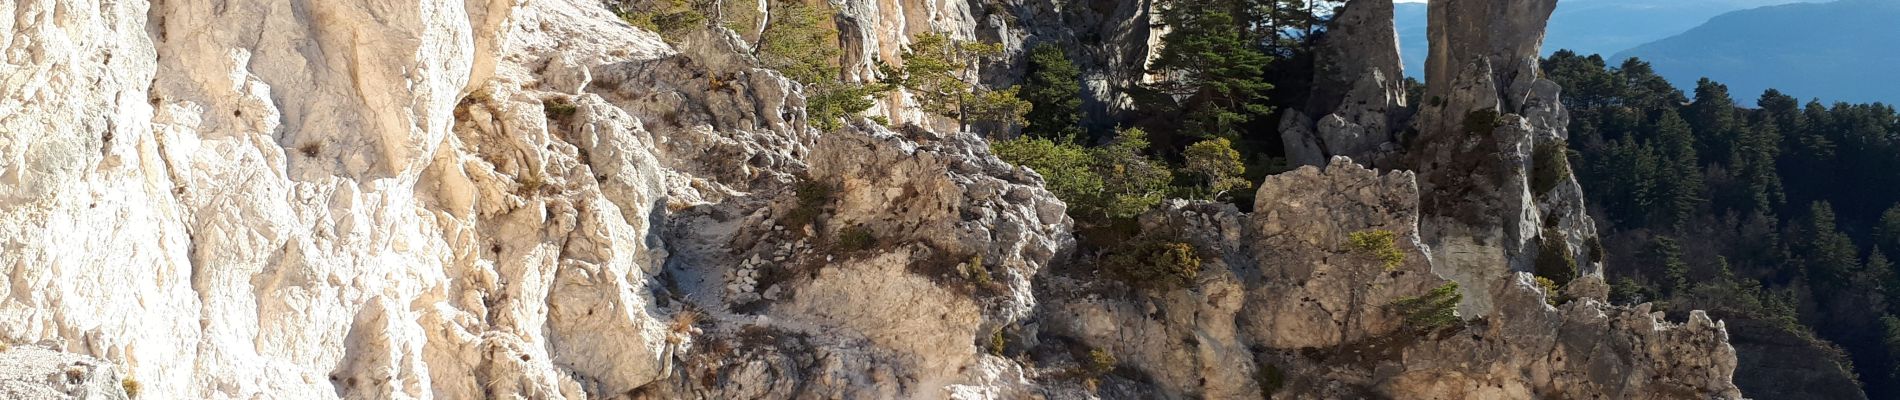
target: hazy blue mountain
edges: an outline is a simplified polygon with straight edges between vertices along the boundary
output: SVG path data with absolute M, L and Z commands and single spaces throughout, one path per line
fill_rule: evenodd
M 1559 49 L 1571 49 L 1584 54 L 1609 54 L 1686 31 L 1697 26 L 1722 13 L 1764 6 L 1799 2 L 1805 0 L 1562 0 L 1551 18 L 1544 46 L 1546 54 Z M 1401 38 L 1401 49 L 1407 76 L 1422 76 L 1422 67 L 1427 54 L 1426 3 L 1398 3 L 1395 10 L 1396 26 Z
M 1615 61 L 1634 56 L 1652 62 L 1657 72 L 1681 87 L 1692 88 L 1696 80 L 1705 76 L 1730 86 L 1730 92 L 1743 104 L 1752 105 L 1754 98 L 1764 90 L 1773 87 L 1796 97 L 1855 102 L 1900 102 L 1900 79 L 1895 78 L 1896 67 L 1900 67 L 1900 0 L 1844 0 L 1831 3 L 1794 4 L 1759 8 L 1725 14 L 1687 32 L 1615 54 Z

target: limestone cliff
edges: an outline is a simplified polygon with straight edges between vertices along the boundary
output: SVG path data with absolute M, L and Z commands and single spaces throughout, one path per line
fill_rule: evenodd
M 803 87 L 751 59 L 744 33 L 709 28 L 666 39 L 626 24 L 596 0 L 334 1 L 20 0 L 1 4 L 0 63 L 0 334 L 0 393 L 26 398 L 121 398 L 134 386 L 140 398 L 655 398 L 1314 398 L 1739 397 L 1729 378 L 1737 361 L 1722 324 L 1697 314 L 1676 325 L 1645 309 L 1606 306 L 1583 289 L 1597 275 L 1574 179 L 1533 192 L 1528 149 L 1563 133 L 1554 87 L 1525 72 L 1548 9 L 1503 6 L 1504 0 L 1451 0 L 1435 4 L 1437 20 L 1477 31 L 1434 33 L 1434 65 L 1431 95 L 1448 99 L 1419 111 L 1417 146 L 1380 142 L 1408 120 L 1385 53 L 1390 22 L 1377 0 L 1355 0 L 1331 60 L 1366 60 L 1344 71 L 1316 112 L 1342 115 L 1376 151 L 1403 156 L 1418 172 L 1369 170 L 1339 158 L 1265 180 L 1251 215 L 1223 205 L 1175 202 L 1142 218 L 1147 229 L 1173 232 L 1212 255 L 1194 283 L 1161 293 L 1138 292 L 1094 276 L 1077 259 L 1073 222 L 1036 172 L 996 159 L 982 138 L 933 126 L 898 93 L 881 105 L 899 129 L 862 121 L 825 133 L 806 123 Z M 923 29 L 1004 42 L 1015 53 L 1035 42 L 1114 44 L 1081 55 L 1094 119 L 1128 106 L 1122 89 L 1142 79 L 1153 40 L 1149 1 L 1065 2 L 836 1 L 849 74 L 861 80 Z M 1584 272 L 1560 306 L 1527 278 L 1537 245 L 1559 237 Z M 1409 325 L 1401 303 L 1450 282 L 1464 287 L 1465 319 L 1433 331 Z M 1347 247 L 1353 232 L 1390 231 L 1404 260 L 1388 265 Z M 1455 120 L 1483 108 L 1495 110 L 1501 126 L 1457 137 Z M 985 67 L 985 80 L 1007 85 L 1021 67 L 1010 60 Z M 1114 353 L 1119 362 L 1096 366 L 1090 348 Z

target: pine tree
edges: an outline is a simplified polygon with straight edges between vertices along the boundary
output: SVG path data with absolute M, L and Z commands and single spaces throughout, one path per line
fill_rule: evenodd
M 1811 204 L 1810 215 L 1803 229 L 1806 239 L 1801 256 L 1807 269 L 1809 279 L 1820 289 L 1838 290 L 1846 287 L 1850 280 L 1850 275 L 1858 266 L 1857 251 L 1851 239 L 1837 229 L 1836 218 L 1832 207 L 1828 202 L 1820 201 Z
M 1745 185 L 1742 212 L 1771 212 L 1782 205 L 1785 200 L 1783 184 L 1777 171 L 1779 152 L 1780 134 L 1775 124 L 1764 121 L 1750 125 L 1744 129 L 1740 138 L 1731 149 L 1729 164 L 1740 180 Z
M 842 52 L 837 42 L 838 33 L 831 20 L 831 11 L 823 6 L 809 6 L 799 1 L 779 1 L 773 3 L 772 17 L 762 32 L 757 51 L 761 63 L 804 85 L 809 119 L 818 128 L 828 131 L 836 128 L 840 118 L 857 115 L 873 106 L 871 96 L 887 89 L 880 86 L 841 82 L 839 62 Z
M 1183 153 L 1185 160 L 1182 170 L 1200 180 L 1196 193 L 1203 199 L 1216 200 L 1232 190 L 1251 187 L 1251 182 L 1244 178 L 1245 167 L 1240 158 L 1240 153 L 1233 148 L 1231 142 L 1225 138 L 1215 138 L 1190 145 Z
M 1735 104 L 1726 86 L 1705 78 L 1701 78 L 1695 90 L 1695 99 L 1687 108 L 1688 122 L 1697 136 L 1698 150 L 1706 154 L 1729 154 L 1739 132 Z
M 1866 282 L 1877 287 L 1877 291 L 1890 312 L 1900 312 L 1900 274 L 1894 270 L 1894 266 L 1882 250 L 1877 247 L 1870 251 L 1862 270 Z
M 1102 206 L 1105 216 L 1111 218 L 1132 218 L 1152 208 L 1163 200 L 1171 189 L 1172 173 L 1167 166 L 1145 154 L 1149 149 L 1150 144 L 1144 130 L 1131 128 L 1121 132 L 1107 145 L 1093 149 L 1095 156 L 1097 173 L 1103 177 L 1104 187 Z
M 1698 165 L 1694 138 L 1688 124 L 1673 111 L 1665 109 L 1657 123 L 1656 132 L 1659 154 L 1659 176 L 1655 193 L 1656 199 L 1650 202 L 1661 207 L 1652 216 L 1662 226 L 1678 229 L 1693 216 L 1703 200 L 1702 174 Z
M 1180 99 L 1178 106 L 1185 120 L 1181 130 L 1194 135 L 1240 139 L 1242 125 L 1252 119 L 1269 113 L 1265 93 L 1273 87 L 1263 79 L 1263 70 L 1273 60 L 1258 49 L 1234 15 L 1237 6 L 1229 0 L 1176 0 L 1165 3 L 1160 13 L 1164 25 L 1169 29 L 1162 39 L 1162 49 L 1152 65 L 1155 73 L 1170 74 L 1179 78 L 1157 83 L 1153 89 Z
M 1032 105 L 1026 116 L 1027 124 L 1023 133 L 1034 136 L 1060 140 L 1082 140 L 1080 108 L 1082 104 L 1080 80 L 1080 73 L 1063 49 L 1055 45 L 1044 43 L 1030 51 L 1028 72 L 1020 96 Z
M 1655 254 L 1663 263 L 1664 285 L 1664 292 L 1670 296 L 1674 296 L 1685 293 L 1690 287 L 1689 267 L 1687 263 L 1682 260 L 1682 251 L 1677 240 L 1666 237 L 1657 237 L 1653 244 L 1653 250 Z
M 1875 227 L 1874 234 L 1875 241 L 1874 245 L 1875 249 L 1890 251 L 1900 251 L 1900 204 L 1896 204 L 1883 212 Z
M 1012 126 L 1021 124 L 1029 105 L 1017 98 L 1015 88 L 992 91 L 977 85 L 975 74 L 980 62 L 1000 56 L 1004 52 L 1001 44 L 976 43 L 956 40 L 941 32 L 925 32 L 914 37 L 909 47 L 902 55 L 903 64 L 900 68 L 881 63 L 880 70 L 887 84 L 906 89 L 916 96 L 925 111 L 957 119 L 960 129 L 967 130 L 973 122 L 993 122 Z

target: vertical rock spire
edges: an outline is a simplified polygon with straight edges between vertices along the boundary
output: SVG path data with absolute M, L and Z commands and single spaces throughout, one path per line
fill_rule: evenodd
M 1439 274 L 1464 284 L 1467 294 L 1463 310 L 1468 317 L 1484 316 L 1492 310 L 1485 289 L 1513 271 L 1530 271 L 1565 283 L 1581 275 L 1571 292 L 1601 298 L 1600 256 L 1589 250 L 1595 241 L 1595 225 L 1583 209 L 1582 193 L 1569 168 L 1565 153 L 1567 116 L 1559 101 L 1560 87 L 1539 74 L 1539 47 L 1556 0 L 1440 0 L 1429 3 L 1431 52 L 1426 68 L 1427 89 L 1412 128 L 1419 132 L 1405 159 L 1419 174 L 1425 240 L 1441 255 Z
M 1305 110 L 1289 110 L 1281 121 L 1282 140 L 1288 150 L 1289 159 L 1296 165 L 1325 166 L 1330 156 L 1345 156 L 1367 165 L 1388 165 L 1379 161 L 1397 153 L 1398 147 L 1395 135 L 1406 116 L 1406 99 L 1391 0 L 1356 0 L 1347 3 L 1328 28 L 1317 49 L 1313 86 Z

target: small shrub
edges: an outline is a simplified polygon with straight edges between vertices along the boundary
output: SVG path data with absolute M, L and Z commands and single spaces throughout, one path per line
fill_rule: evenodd
M 1465 117 L 1463 123 L 1463 127 L 1466 132 L 1470 134 L 1486 134 L 1504 125 L 1504 120 L 1497 110 L 1492 108 L 1486 108 L 1469 112 Z
M 839 121 L 843 118 L 856 116 L 875 105 L 870 96 L 884 91 L 881 87 L 851 83 L 841 83 L 833 81 L 823 81 L 807 85 L 807 101 L 808 121 L 822 131 L 832 131 L 840 127 Z M 873 121 L 879 121 L 880 125 L 889 126 L 889 119 L 882 116 L 872 116 Z
M 1079 145 L 1038 137 L 1022 136 L 1012 139 L 991 142 L 991 150 L 999 158 L 1012 164 L 1030 168 L 1042 176 L 1048 189 L 1068 206 L 1072 215 L 1083 214 L 1098 208 L 1096 197 L 1105 187 L 1104 177 L 1094 171 L 1094 158 L 1089 150 Z
M 1193 246 L 1187 243 L 1165 240 L 1151 236 L 1136 237 L 1135 241 L 1119 249 L 1114 249 L 1107 255 L 1104 267 L 1111 276 L 1134 287 L 1162 290 L 1168 290 L 1190 286 L 1202 268 L 1201 260 Z
M 300 145 L 297 149 L 299 153 L 306 157 L 315 157 L 321 152 L 321 144 L 316 142 L 311 142 Z
M 1600 237 L 1594 236 L 1585 240 L 1585 246 L 1590 255 L 1592 260 L 1599 262 L 1604 262 L 1606 259 L 1606 253 L 1601 241 Z
M 1560 305 L 1562 301 L 1560 291 L 1560 286 L 1555 282 L 1548 278 L 1537 275 L 1534 279 L 1535 283 L 1545 292 L 1547 304 L 1554 306 Z
M 668 38 L 679 33 L 692 28 L 704 26 L 707 20 L 705 14 L 683 0 L 662 0 L 645 11 L 629 12 L 618 13 L 621 19 L 630 25 L 654 32 Z
M 1537 145 L 1533 153 L 1532 190 L 1534 194 L 1540 194 L 1547 193 L 1556 187 L 1564 179 L 1570 177 L 1570 168 L 1568 163 L 1567 146 L 1563 141 L 1551 141 Z
M 1089 357 L 1084 367 L 1086 372 L 1092 376 L 1099 376 L 1104 375 L 1112 371 L 1119 361 L 1110 353 L 1103 349 L 1092 349 L 1088 354 Z
M 1244 177 L 1246 168 L 1241 159 L 1241 154 L 1232 147 L 1231 141 L 1226 138 L 1216 138 L 1191 144 L 1182 154 L 1185 160 L 1182 171 L 1200 179 L 1202 184 L 1197 190 L 1204 200 L 1217 200 L 1230 191 L 1251 188 L 1252 182 Z
M 1349 246 L 1352 252 L 1373 258 L 1381 262 L 1384 270 L 1388 272 L 1397 270 L 1405 260 L 1405 255 L 1396 245 L 1396 234 L 1390 230 L 1375 229 L 1349 233 Z
M 128 376 L 122 380 L 121 385 L 123 390 L 128 398 L 138 398 L 142 389 L 142 385 L 136 378 Z
M 1284 371 L 1272 364 L 1261 364 L 1256 373 L 1255 379 L 1261 390 L 1263 399 L 1271 399 L 1273 394 L 1281 389 L 1285 384 L 1286 377 Z
M 1613 281 L 1610 288 L 1609 301 L 1615 304 L 1637 304 L 1658 298 L 1655 288 L 1648 287 L 1628 276 L 1622 276 Z
M 564 98 L 556 97 L 551 97 L 543 100 L 544 114 L 548 119 L 557 121 L 566 119 L 577 113 L 578 107 L 570 101 Z
M 1433 332 L 1454 326 L 1460 322 L 1456 314 L 1456 308 L 1462 297 L 1458 290 L 1458 285 L 1454 282 L 1438 287 L 1423 295 L 1398 299 L 1393 304 L 1404 317 L 1407 324 L 1424 332 Z
M 794 189 L 796 200 L 796 205 L 782 221 L 787 227 L 800 228 L 815 221 L 823 212 L 825 207 L 832 201 L 833 191 L 832 187 L 822 182 L 810 181 L 801 181 L 795 185 Z
M 668 343 L 677 345 L 683 342 L 691 336 L 693 329 L 704 315 L 696 311 L 688 310 L 684 310 L 675 314 L 672 321 L 668 325 L 668 335 L 666 339 Z
M 1576 260 L 1563 240 L 1561 234 L 1551 229 L 1546 229 L 1539 243 L 1539 250 L 1535 263 L 1535 269 L 1534 274 L 1542 278 L 1547 278 L 1559 285 L 1566 285 L 1578 275 Z
M 515 195 L 523 197 L 533 197 L 544 193 L 549 187 L 547 183 L 536 173 L 531 173 L 516 177 L 517 185 Z
M 984 263 L 984 259 L 981 253 L 973 256 L 969 261 L 960 265 L 961 269 L 960 273 L 966 278 L 980 285 L 989 285 L 993 283 L 990 271 Z
M 837 243 L 840 249 L 845 251 L 852 252 L 868 250 L 876 246 L 879 242 L 875 235 L 867 228 L 860 226 L 853 226 L 840 231 L 837 239 Z
M 996 356 L 1003 356 L 1006 349 L 1007 342 L 1003 328 L 996 328 L 992 333 L 987 344 L 987 350 L 989 354 Z

